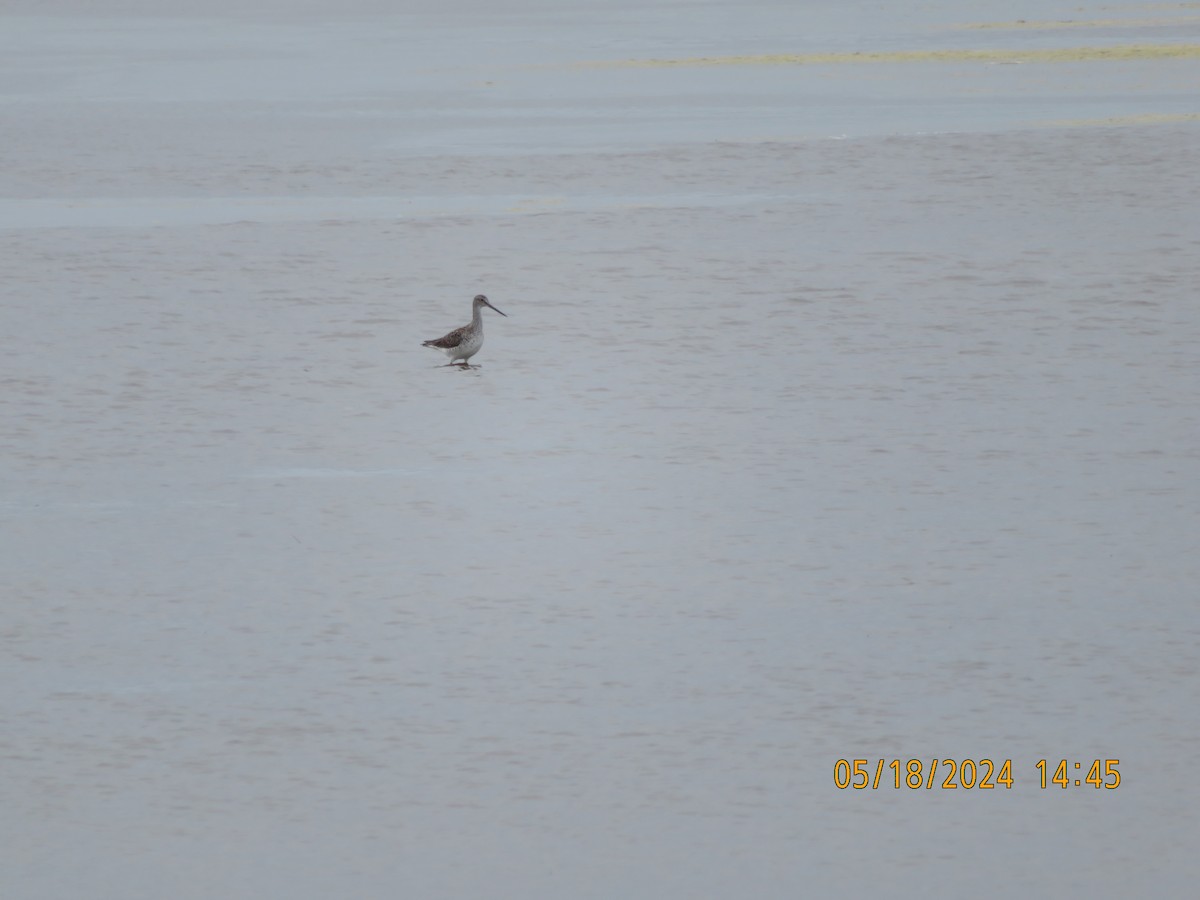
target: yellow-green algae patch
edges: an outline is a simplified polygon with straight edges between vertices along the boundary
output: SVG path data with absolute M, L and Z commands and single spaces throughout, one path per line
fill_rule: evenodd
M 956 30 L 1054 30 L 1078 28 L 1100 29 L 1107 28 L 1123 28 L 1165 27 L 1194 24 L 1200 17 L 1194 16 L 1183 16 L 1168 18 L 1115 19 L 1078 20 L 1018 20 L 1007 22 L 965 23 L 947 27 Z
M 1053 127 L 1086 127 L 1109 126 L 1135 126 L 1165 124 L 1188 122 L 1200 122 L 1200 113 L 1158 113 L 1121 116 L 1103 118 L 1067 119 L 1043 121 L 1036 124 Z
M 1200 44 L 1128 44 L 1099 47 L 1094 46 L 1019 50 L 957 50 L 778 54 L 611 61 L 599 61 L 579 65 L 601 67 L 675 67 L 861 64 L 872 63 L 914 63 L 977 62 L 997 64 L 1080 62 L 1110 60 L 1144 60 L 1190 58 L 1200 58 Z

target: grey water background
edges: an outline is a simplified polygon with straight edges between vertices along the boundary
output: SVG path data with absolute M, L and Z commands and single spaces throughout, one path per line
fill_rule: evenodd
M 0 280 L 4 284 L 0 584 L 0 891 L 6 898 L 1056 896 L 1186 895 L 1200 876 L 1191 752 L 1197 741 L 1198 269 L 1196 59 L 1055 64 L 601 67 L 581 63 L 753 53 L 1086 45 L 1196 39 L 1187 5 L 1130 4 L 1128 26 L 963 31 L 959 23 L 1117 16 L 1101 4 L 959 4 L 453 3 L 432 13 L 364 0 L 351 4 L 13 4 L 0 19 Z M 837 790 L 836 760 L 1012 759 L 1012 790 Z M 488 316 L 479 370 L 455 372 L 419 343 L 464 322 L 480 290 L 510 317 Z M 1041 759 L 1121 759 L 1119 789 L 1037 787 Z

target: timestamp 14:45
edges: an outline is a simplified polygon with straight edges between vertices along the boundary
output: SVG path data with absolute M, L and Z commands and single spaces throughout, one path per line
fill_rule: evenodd
M 838 759 L 834 766 L 834 784 L 839 789 L 877 789 L 890 786 L 898 790 L 905 786 L 912 790 L 952 789 L 1013 789 L 1015 780 L 1012 759 L 1001 759 L 998 764 L 989 758 L 971 759 L 944 759 L 935 757 L 928 760 L 913 758 L 907 760 L 878 758 L 872 770 L 869 759 Z M 1089 786 L 1098 789 L 1113 790 L 1120 786 L 1119 759 L 1094 759 L 1075 762 L 1065 759 L 1053 760 L 1041 759 L 1036 763 L 1041 789 L 1056 786 L 1061 788 Z
M 1056 785 L 1064 789 L 1073 786 L 1091 785 L 1095 788 L 1115 789 L 1121 784 L 1121 777 L 1117 768 L 1119 759 L 1092 760 L 1085 776 L 1083 766 L 1080 762 L 1071 763 L 1064 758 L 1056 762 L 1042 759 L 1035 764 L 1039 774 L 1041 788 L 1045 789 L 1050 785 Z M 1101 768 L 1103 762 L 1103 774 Z

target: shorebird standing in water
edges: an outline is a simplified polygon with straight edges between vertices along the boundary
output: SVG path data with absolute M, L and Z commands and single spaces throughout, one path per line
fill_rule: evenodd
M 481 312 L 482 307 L 487 306 L 503 316 L 507 316 L 491 304 L 485 295 L 480 294 L 474 297 L 472 304 L 472 320 L 469 324 L 456 329 L 440 338 L 423 342 L 422 346 L 435 348 L 445 353 L 451 359 L 447 366 L 458 363 L 462 368 L 471 368 L 468 361 L 482 346 L 484 340 Z

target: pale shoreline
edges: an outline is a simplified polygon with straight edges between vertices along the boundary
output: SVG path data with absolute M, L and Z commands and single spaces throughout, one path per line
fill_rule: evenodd
M 1155 43 L 1049 48 L 916 50 L 910 51 L 856 51 L 836 53 L 774 54 L 663 59 L 656 58 L 585 62 L 578 66 L 603 68 L 624 67 L 774 66 L 780 65 L 799 66 L 883 63 L 923 63 L 976 62 L 992 64 L 1020 64 L 1069 63 L 1147 60 L 1200 59 L 1200 44 L 1182 43 Z

